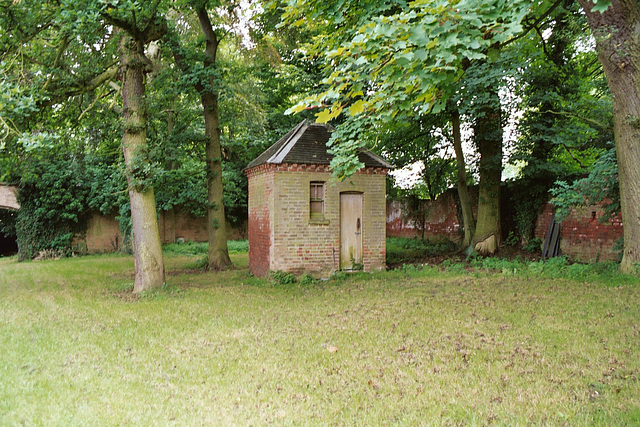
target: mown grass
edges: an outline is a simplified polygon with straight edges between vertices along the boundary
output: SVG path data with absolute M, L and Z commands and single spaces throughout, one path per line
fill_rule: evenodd
M 167 286 L 134 298 L 129 291 L 133 277 L 132 258 L 118 255 L 93 256 L 55 261 L 17 263 L 15 258 L 0 258 L 0 425 L 282 425 L 487 424 L 510 425 L 632 425 L 640 423 L 640 285 L 635 278 L 617 275 L 615 284 L 591 275 L 580 279 L 531 270 L 521 274 L 517 267 L 450 264 L 440 267 L 406 267 L 384 273 L 341 275 L 332 280 L 301 284 L 280 285 L 248 275 L 246 252 L 231 255 L 238 268 L 220 273 L 204 273 L 191 268 L 199 255 L 166 253 Z

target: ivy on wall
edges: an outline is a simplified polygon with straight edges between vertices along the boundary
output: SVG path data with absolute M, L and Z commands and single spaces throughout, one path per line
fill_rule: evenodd
M 90 187 L 86 182 L 86 170 L 81 162 L 71 160 L 43 161 L 34 162 L 29 174 L 23 176 L 19 187 L 18 200 L 21 207 L 16 218 L 15 228 L 19 251 L 18 260 L 32 259 L 44 251 L 53 251 L 60 254 L 69 255 L 73 250 L 72 246 L 74 235 L 83 233 L 86 227 L 87 200 L 90 194 Z
M 94 155 L 60 158 L 44 156 L 29 162 L 28 173 L 22 175 L 19 184 L 18 201 L 22 208 L 17 212 L 3 212 L 0 222 L 0 227 L 4 234 L 16 237 L 19 249 L 18 259 L 22 261 L 32 259 L 43 253 L 64 256 L 82 252 L 83 248 L 76 243 L 86 232 L 87 219 L 93 214 L 114 215 L 119 222 L 123 239 L 121 249 L 126 252 L 130 251 L 131 220 L 127 184 L 122 165 L 110 158 Z M 167 211 L 176 207 L 195 216 L 204 216 L 206 212 L 206 180 L 203 162 L 194 160 L 186 162 L 176 169 L 166 170 L 159 168 L 152 181 L 157 197 L 157 207 L 159 211 Z M 225 199 L 225 205 L 232 219 L 246 217 L 246 201 L 238 195 L 237 199 Z M 238 190 L 238 194 L 242 193 L 242 183 L 237 183 L 227 176 L 226 185 Z

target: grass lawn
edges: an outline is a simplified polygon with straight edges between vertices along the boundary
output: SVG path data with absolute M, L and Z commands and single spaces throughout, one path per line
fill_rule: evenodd
M 132 296 L 133 258 L 121 255 L 91 256 L 53 261 L 17 263 L 15 258 L 0 258 L 0 425 L 266 425 L 495 424 L 640 425 L 640 284 L 631 278 L 611 283 L 600 279 L 577 280 L 517 273 L 506 267 L 496 273 L 458 268 L 410 268 L 375 274 L 359 274 L 311 284 L 276 285 L 248 275 L 246 253 L 231 254 L 238 269 L 221 273 L 204 273 L 196 269 L 198 256 L 167 252 L 167 287 L 138 298 Z

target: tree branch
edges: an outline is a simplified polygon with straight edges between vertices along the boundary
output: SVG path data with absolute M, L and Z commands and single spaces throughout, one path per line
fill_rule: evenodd
M 109 81 L 115 78 L 119 69 L 118 62 L 115 62 L 108 66 L 106 70 L 99 74 L 84 82 L 80 82 L 67 88 L 63 89 L 59 93 L 50 95 L 47 100 L 38 102 L 38 107 L 44 107 L 62 102 L 68 98 L 90 92 Z
M 69 39 L 65 36 L 62 40 L 56 55 L 52 68 L 56 68 L 59 66 L 62 56 L 66 50 L 69 44 Z M 53 76 L 50 76 L 45 83 L 42 88 L 42 91 L 44 91 L 52 80 L 53 80 Z
M 613 131 L 604 124 L 588 117 L 583 116 L 579 116 L 575 114 L 569 112 L 561 111 L 561 112 L 550 110 L 546 110 L 544 111 L 539 111 L 539 114 L 543 114 L 548 113 L 556 115 L 560 115 L 570 117 L 589 122 L 601 129 L 609 131 Z
M 498 46 L 500 48 L 501 48 L 522 38 L 528 34 L 532 29 L 537 29 L 540 23 L 545 19 L 550 16 L 553 11 L 562 4 L 566 0 L 558 0 L 553 4 L 542 14 L 536 19 L 527 27 L 524 28 L 521 34 L 509 40 Z
M 207 59 L 205 59 L 205 63 L 209 62 L 215 63 L 217 54 L 217 50 L 219 41 L 211 23 L 207 10 L 203 4 L 197 11 L 198 18 L 204 35 L 206 43 L 205 52 Z
M 133 37 L 137 41 L 142 41 L 142 34 L 135 25 L 135 23 L 132 24 L 131 22 L 115 17 L 107 13 L 101 13 L 101 15 L 105 20 L 108 23 L 123 30 Z

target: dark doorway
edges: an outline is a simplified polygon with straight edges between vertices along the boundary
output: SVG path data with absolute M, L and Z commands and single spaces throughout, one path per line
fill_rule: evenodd
M 16 239 L 13 237 L 8 237 L 0 231 L 0 257 L 5 256 L 11 256 L 17 254 L 18 250 Z
M 18 247 L 16 239 L 13 232 L 9 231 L 14 229 L 15 217 L 17 211 L 0 208 L 0 257 L 11 256 L 18 253 Z

